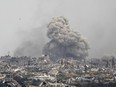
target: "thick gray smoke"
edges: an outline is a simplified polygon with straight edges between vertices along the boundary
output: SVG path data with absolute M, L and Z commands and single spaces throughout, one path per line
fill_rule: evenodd
M 47 35 L 50 40 L 45 46 L 43 50 L 43 53 L 50 56 L 51 59 L 56 60 L 58 58 L 67 57 L 71 57 L 81 59 L 85 59 L 88 55 L 88 48 L 89 50 L 88 42 L 86 40 L 80 33 L 72 31 L 72 29 L 70 27 L 67 19 L 61 16 L 59 17 L 54 17 L 50 23 L 48 24 L 48 28 Z

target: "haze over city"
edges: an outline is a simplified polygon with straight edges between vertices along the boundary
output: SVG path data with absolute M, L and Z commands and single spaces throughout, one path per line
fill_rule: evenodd
M 22 51 L 23 51 L 25 55 L 30 56 L 37 56 L 41 55 L 41 52 L 43 47 L 49 40 L 46 35 L 47 28 L 46 27 L 52 17 L 57 16 L 62 16 L 66 17 L 69 21 L 71 28 L 75 31 L 79 32 L 88 39 L 88 40 L 90 47 L 89 53 L 89 57 L 100 57 L 104 55 L 105 54 L 116 54 L 116 50 L 115 46 L 116 42 L 116 33 L 115 35 L 116 29 L 116 24 L 115 26 L 116 20 L 116 16 L 115 18 L 116 12 L 116 4 L 115 6 L 116 1 L 114 0 L 48 0 L 50 1 L 44 0 L 11 0 L 13 1 L 5 0 L 0 0 L 0 55 L 6 55 L 9 50 L 11 55 L 15 55 L 15 52 L 17 49 L 24 48 Z

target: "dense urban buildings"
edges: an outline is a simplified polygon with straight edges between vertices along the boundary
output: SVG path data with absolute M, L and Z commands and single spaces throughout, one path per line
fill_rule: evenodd
M 45 55 L 40 56 L 42 57 L 36 58 L 24 56 L 20 57 L 12 57 L 9 55 L 5 55 L 7 56 L 2 56 L 0 59 L 0 87 L 89 87 L 87 86 L 92 87 L 111 87 L 107 85 L 112 85 L 112 87 L 115 87 L 116 83 L 116 60 L 114 56 L 108 59 L 104 60 L 104 58 L 98 59 L 100 58 L 89 59 L 85 61 L 80 61 L 73 58 L 62 58 L 55 62 L 51 60 L 50 60 L 49 56 Z

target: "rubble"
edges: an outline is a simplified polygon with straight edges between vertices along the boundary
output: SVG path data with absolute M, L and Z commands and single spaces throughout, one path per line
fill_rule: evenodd
M 23 87 L 22 85 L 26 85 L 24 87 L 43 87 L 44 84 L 44 87 L 84 87 L 106 87 L 116 87 L 113 85 L 116 85 L 116 70 L 115 65 L 114 63 L 113 68 L 111 65 L 113 64 L 111 64 L 107 67 L 103 60 L 101 59 L 93 59 L 88 60 L 85 62 L 81 61 L 71 58 L 62 58 L 57 61 L 58 62 L 52 62 L 54 61 L 50 60 L 48 56 L 42 56 L 38 58 L 25 57 L 14 57 L 8 56 L 10 57 L 5 56 L 3 57 L 2 55 L 2 58 L 0 58 L 0 80 L 0 85 L 9 85 L 16 84 L 13 86 L 8 86 L 11 87 Z M 15 60 L 9 63 L 12 59 L 13 59 L 15 58 Z M 113 61 L 109 61 L 110 64 Z M 114 59 L 114 61 L 115 63 L 116 59 Z M 22 62 L 25 63 L 23 65 Z M 111 85 L 113 86 L 109 86 L 109 84 Z M 17 61 L 18 63 L 15 62 Z M 21 60 L 23 59 L 23 61 Z M 20 60 L 21 62 L 19 62 Z M 17 85 L 19 86 L 16 86 Z

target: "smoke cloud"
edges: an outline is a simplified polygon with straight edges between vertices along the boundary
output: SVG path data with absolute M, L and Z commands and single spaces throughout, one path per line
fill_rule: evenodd
M 116 4 L 115 6 L 116 0 L 61 0 L 26 0 L 22 0 L 18 1 L 18 0 L 9 1 L 5 2 L 1 0 L 0 3 L 1 10 L 0 23 L 0 41 L 1 45 L 0 46 L 0 51 L 1 49 L 0 55 L 5 55 L 9 50 L 11 55 L 17 50 L 21 48 L 27 48 L 27 53 L 25 49 L 21 50 L 21 54 L 29 56 L 33 56 L 37 55 L 39 56 L 43 46 L 50 39 L 43 39 L 48 37 L 45 35 L 47 31 L 45 28 L 38 28 L 43 24 L 48 23 L 50 18 L 61 15 L 69 19 L 70 24 L 73 26 L 73 30 L 81 32 L 84 36 L 88 38 L 91 49 L 89 51 L 89 58 L 102 58 L 100 57 L 104 55 L 102 54 L 116 54 L 116 46 L 115 48 L 116 40 L 116 15 Z M 23 30 L 23 36 L 27 38 L 19 38 L 22 37 L 22 34 L 17 33 L 15 32 L 19 32 Z M 36 34 L 34 33 L 38 33 L 37 36 L 31 34 L 31 33 Z M 28 45 L 28 42 L 31 43 L 29 46 L 25 45 L 27 43 Z M 29 35 L 26 33 L 29 32 Z M 35 41 L 36 42 L 31 42 L 31 41 Z M 21 18 L 21 20 L 18 19 Z M 31 32 L 28 31 L 32 30 L 31 31 Z M 40 34 L 43 33 L 43 35 Z M 19 55 L 18 52 L 17 55 Z M 50 41 L 52 40 L 51 38 Z M 36 46 L 33 45 L 35 44 Z M 33 49 L 30 48 L 32 47 Z
M 31 0 L 27 0 L 25 1 L 21 0 L 19 1 L 21 4 L 18 3 L 18 4 L 21 9 L 16 10 L 16 12 L 21 10 L 21 12 L 22 16 L 18 16 L 22 19 L 20 19 L 20 23 L 22 23 L 22 24 L 18 29 L 17 33 L 15 34 L 19 37 L 17 38 L 15 38 L 19 41 L 17 46 L 15 48 L 13 52 L 13 56 L 28 56 L 37 57 L 41 56 L 43 47 L 48 40 L 48 39 L 45 35 L 47 30 L 46 29 L 46 23 L 48 23 L 50 17 L 51 19 L 52 15 L 56 15 L 54 14 L 57 8 L 61 2 L 58 0 L 48 0 L 50 1 L 42 0 L 37 0 L 35 1 Z M 25 8 L 25 4 L 26 6 L 27 4 L 31 4 L 26 8 Z M 25 17 L 28 20 L 24 21 Z M 22 8 L 22 3 L 24 4 Z M 17 42 L 16 39 L 15 41 Z M 25 9 L 24 11 L 24 7 Z M 28 17 L 29 16 L 31 17 Z
M 23 34 L 21 34 L 23 39 L 23 41 L 15 51 L 14 54 L 14 56 L 28 56 L 37 57 L 41 56 L 42 52 L 42 49 L 44 45 L 45 42 L 46 44 L 47 38 L 45 36 L 45 31 L 42 30 L 47 28 L 45 26 L 41 26 L 43 27 L 36 28 L 29 32 L 22 32 L 24 31 L 20 32 Z
M 45 46 L 43 50 L 43 53 L 50 56 L 51 59 L 55 60 L 59 58 L 66 57 L 71 57 L 80 59 L 84 59 L 88 56 L 88 52 L 89 46 L 87 41 L 86 38 L 85 38 L 78 32 L 74 32 L 70 27 L 67 19 L 61 16 L 59 17 L 54 17 L 50 23 L 48 24 L 47 29 L 48 27 L 47 35 L 50 40 Z

